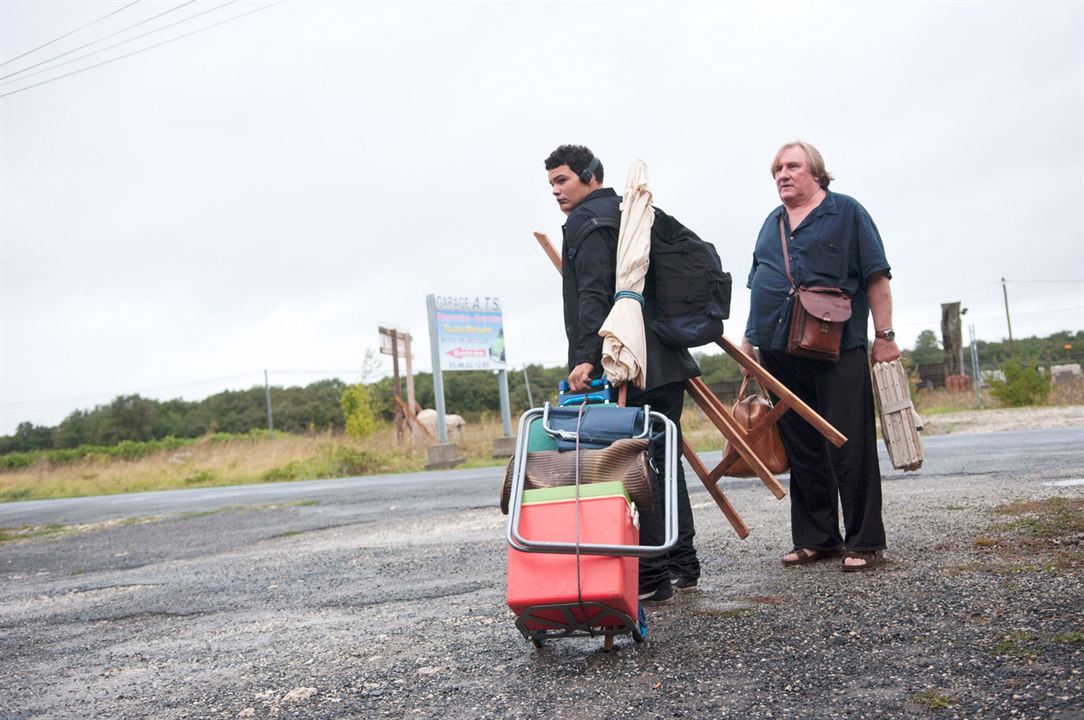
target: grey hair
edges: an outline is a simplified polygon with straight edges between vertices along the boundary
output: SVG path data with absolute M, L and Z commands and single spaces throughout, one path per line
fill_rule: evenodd
M 770 170 L 773 179 L 781 166 L 779 159 L 780 155 L 786 150 L 793 147 L 800 147 L 806 156 L 811 174 L 816 177 L 821 188 L 827 190 L 834 176 L 827 171 L 823 157 L 816 147 L 806 141 L 796 140 L 785 144 L 778 150 L 772 162 Z

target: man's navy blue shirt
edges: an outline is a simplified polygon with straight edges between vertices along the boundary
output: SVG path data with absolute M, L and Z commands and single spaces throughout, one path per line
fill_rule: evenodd
M 839 287 L 852 297 L 852 316 L 844 327 L 841 350 L 868 346 L 867 330 L 869 309 L 865 285 L 870 274 L 879 271 L 891 276 L 882 241 L 874 223 L 865 209 L 854 198 L 829 191 L 820 205 L 808 214 L 796 228 L 789 229 L 784 207 L 780 205 L 766 219 L 758 236 L 747 286 L 751 291 L 750 311 L 746 335 L 754 346 L 785 350 L 793 299 L 785 268 L 778 219 L 784 219 L 790 258 L 790 270 L 796 285 Z

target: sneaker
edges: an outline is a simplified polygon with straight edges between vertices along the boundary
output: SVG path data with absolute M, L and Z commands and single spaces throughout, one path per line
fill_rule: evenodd
M 669 581 L 664 581 L 653 589 L 641 589 L 638 599 L 645 603 L 661 604 L 670 603 L 673 599 L 673 587 Z
M 678 577 L 672 581 L 673 589 L 683 592 L 693 592 L 698 591 L 698 578 Z

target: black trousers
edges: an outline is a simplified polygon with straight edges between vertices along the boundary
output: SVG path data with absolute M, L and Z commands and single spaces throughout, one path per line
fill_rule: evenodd
M 881 479 L 877 452 L 872 387 L 866 349 L 859 347 L 842 352 L 839 360 L 834 363 L 803 358 L 768 349 L 760 349 L 761 365 L 849 439 L 842 447 L 836 448 L 795 412 L 787 412 L 780 418 L 779 429 L 791 465 L 790 486 L 792 535 L 795 548 L 830 550 L 843 546 L 854 551 L 878 550 L 887 547 L 882 517 Z M 839 509 L 841 505 L 845 535 L 839 535 Z
M 630 397 L 627 405 L 641 407 L 649 405 L 652 411 L 660 412 L 676 424 L 677 430 L 678 473 L 677 482 L 678 536 L 676 546 L 667 554 L 651 558 L 641 558 L 639 562 L 639 584 L 641 590 L 655 589 L 664 581 L 669 582 L 671 575 L 698 579 L 700 572 L 700 565 L 693 542 L 695 528 L 681 460 L 681 429 L 680 420 L 684 402 L 684 382 L 676 382 L 654 388 Z M 658 442 L 652 442 L 651 451 L 654 464 L 659 472 L 652 490 L 655 501 L 652 513 L 640 510 L 640 543 L 644 545 L 661 545 L 665 539 L 665 519 L 662 510 L 665 445 L 661 437 Z

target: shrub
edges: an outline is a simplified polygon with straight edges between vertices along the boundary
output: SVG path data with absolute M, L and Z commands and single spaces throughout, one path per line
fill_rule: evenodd
M 1004 364 L 1001 369 L 1004 375 L 1004 380 L 995 377 L 990 380 L 991 394 L 1007 407 L 1018 407 L 1045 403 L 1052 389 L 1051 378 L 1041 372 L 1034 363 L 1026 365 L 1016 360 Z
M 337 446 L 332 452 L 332 457 L 338 476 L 359 476 L 369 474 L 380 469 L 381 465 L 379 458 L 370 452 L 341 446 Z
M 26 468 L 34 464 L 37 460 L 39 454 L 34 452 L 16 452 L 4 455 L 0 455 L 0 470 L 14 470 Z
M 345 426 L 345 431 L 348 436 L 360 439 L 370 435 L 378 428 L 378 421 L 373 406 L 371 389 L 367 386 L 359 383 L 348 387 L 342 392 L 341 403 Z

